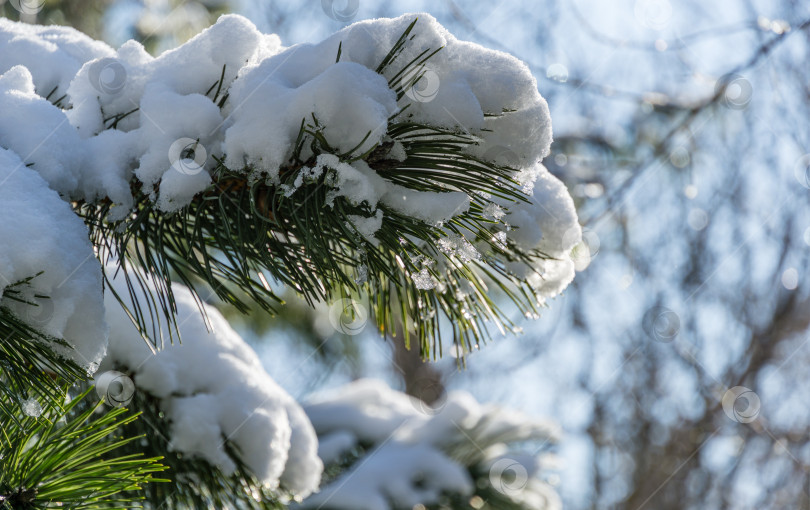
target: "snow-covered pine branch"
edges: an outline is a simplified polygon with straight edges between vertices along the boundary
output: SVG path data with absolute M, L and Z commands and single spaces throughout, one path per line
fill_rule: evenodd
M 209 283 L 219 297 L 245 311 L 251 301 L 271 310 L 278 300 L 264 275 L 296 289 L 310 301 L 365 293 L 381 333 L 393 334 L 401 321 L 407 336 L 415 332 L 423 355 L 437 355 L 441 316 L 450 319 L 453 339 L 465 350 L 512 325 L 489 289 L 493 284 L 530 316 L 571 281 L 575 269 L 569 253 L 581 238 L 573 203 L 564 186 L 539 163 L 550 151 L 551 123 L 547 107 L 528 68 L 514 57 L 456 39 L 427 14 L 355 23 L 318 44 L 283 47 L 276 36 L 262 34 L 244 17 L 226 16 L 181 47 L 153 58 L 134 40 L 115 50 L 67 28 L 26 26 L 0 19 L 0 146 L 12 153 L 3 160 L 1 174 L 36 173 L 83 217 L 101 259 L 119 255 L 129 292 L 154 287 L 150 304 L 136 304 L 130 316 L 158 346 L 160 329 L 146 330 L 160 312 L 175 322 L 176 306 L 169 277 L 189 284 L 198 277 Z M 27 276 L 63 259 L 81 258 L 88 249 L 78 225 L 71 246 L 30 261 L 30 272 L 11 265 L 13 246 L 4 246 L 0 273 Z M 104 334 L 75 334 L 54 324 L 53 332 L 73 343 L 95 341 L 102 350 Z M 83 311 L 87 324 L 104 324 L 98 308 Z M 97 279 L 100 265 L 91 260 L 82 270 Z M 29 230 L 28 237 L 47 237 L 51 231 Z M 98 289 L 81 299 L 100 301 Z M 42 283 L 45 296 L 59 290 Z
M 27 166 L 16 153 L 0 147 L 0 262 L 0 305 L 41 333 L 70 343 L 73 349 L 53 343 L 52 347 L 60 354 L 70 357 L 92 373 L 104 354 L 108 332 L 104 317 L 101 273 L 91 245 L 87 238 L 87 228 L 42 176 Z M 24 118 L 14 118 L 4 107 L 0 98 L 1 126 L 8 122 L 24 122 Z M 10 71 L 0 76 L 0 91 L 13 80 L 16 71 Z M 6 137 L 0 135 L 0 145 L 5 146 Z M 20 75 L 25 74 L 23 68 L 18 68 Z M 13 132 L 13 123 L 6 128 Z
M 560 434 L 552 423 L 530 419 L 515 411 L 491 405 L 482 405 L 466 392 L 452 392 L 437 406 L 432 407 L 412 397 L 388 388 L 382 381 L 363 379 L 314 398 L 305 408 L 318 434 L 320 456 L 328 466 L 343 466 L 334 479 L 326 480 L 320 492 L 307 499 L 301 507 L 308 509 L 328 508 L 338 510 L 391 510 L 431 505 L 446 508 L 481 508 L 486 501 L 487 508 L 533 510 L 553 510 L 562 508 L 559 498 L 552 486 L 541 479 L 554 464 L 554 456 L 547 451 Z M 530 447 L 515 445 L 531 441 Z
M 264 370 L 258 357 L 215 308 L 206 306 L 207 324 L 190 291 L 181 285 L 176 285 L 175 294 L 182 344 L 176 343 L 154 353 L 144 343 L 139 333 L 111 293 L 106 296 L 107 321 L 110 326 L 109 348 L 98 372 L 119 371 L 135 383 L 134 393 L 124 396 L 136 398 L 133 407 L 145 413 L 143 418 L 132 425 L 142 427 L 132 432 L 149 434 L 149 453 L 165 455 L 176 485 L 171 492 L 182 494 L 171 501 L 183 501 L 185 496 L 217 488 L 198 480 L 200 467 L 183 459 L 206 461 L 213 469 L 207 470 L 220 486 L 234 484 L 231 496 L 235 498 L 253 497 L 242 488 L 258 480 L 256 491 L 270 490 L 269 497 L 274 499 L 276 489 L 297 498 L 304 498 L 318 488 L 323 465 L 317 454 L 317 437 L 304 411 Z M 125 283 L 121 275 L 112 281 L 120 293 L 125 293 Z M 165 490 L 159 486 L 150 486 L 147 490 Z M 128 305 L 144 296 L 135 296 Z

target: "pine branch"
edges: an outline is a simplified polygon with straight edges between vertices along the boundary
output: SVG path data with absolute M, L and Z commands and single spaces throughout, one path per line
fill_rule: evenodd
M 150 478 L 151 474 L 163 469 L 156 458 L 145 458 L 137 452 L 120 456 L 120 448 L 139 438 L 110 437 L 125 425 L 134 421 L 138 415 L 123 416 L 126 411 L 120 408 L 100 416 L 97 411 L 100 404 L 92 405 L 85 402 L 89 389 L 66 404 L 67 388 L 87 379 L 90 375 L 68 356 L 73 348 L 65 341 L 44 335 L 5 307 L 0 307 L 0 422 L 0 509 L 52 508 L 65 505 L 77 509 L 114 508 L 133 508 L 132 503 L 142 498 L 127 491 L 140 490 L 145 482 L 160 480 Z M 39 306 L 23 297 L 31 294 L 24 289 L 38 274 L 5 287 L 1 301 L 23 303 L 29 306 Z
M 140 410 L 139 420 L 126 423 L 119 432 L 126 437 L 149 437 L 148 441 L 134 442 L 123 445 L 118 452 L 125 454 L 142 453 L 147 456 L 160 456 L 167 470 L 160 475 L 171 480 L 171 484 L 147 484 L 142 489 L 146 508 L 237 508 L 255 510 L 280 510 L 288 507 L 280 500 L 292 498 L 282 489 L 272 490 L 262 485 L 241 462 L 239 454 L 231 443 L 223 439 L 225 450 L 237 467 L 233 474 L 227 475 L 207 461 L 183 455 L 171 450 L 169 424 L 160 408 L 158 400 L 143 392 L 136 392 L 130 407 Z
M 1 412 L 4 424 L 0 440 L 0 457 L 3 461 L 0 471 L 0 509 L 25 509 L 67 507 L 75 509 L 130 508 L 142 498 L 138 493 L 146 483 L 168 481 L 152 478 L 152 474 L 165 469 L 157 462 L 159 458 L 146 458 L 141 454 L 119 455 L 120 449 L 140 437 L 123 438 L 114 434 L 123 426 L 137 420 L 137 415 L 124 416 L 128 412 L 121 407 L 98 415 L 99 403 L 76 413 L 77 406 L 84 401 L 92 389 L 88 389 L 62 408 L 46 401 L 41 415 L 8 420 L 9 416 Z
M 65 355 L 72 349 L 65 341 L 45 335 L 30 326 L 7 308 L 0 306 L 0 388 L 0 412 L 10 419 L 16 420 L 18 411 L 26 400 L 32 399 L 56 402 L 64 397 L 63 383 L 71 384 L 87 377 L 86 370 Z M 34 276 L 7 286 L 2 296 L 2 301 L 6 302 L 11 301 L 22 302 L 32 307 L 37 305 L 22 298 L 19 289 L 38 275 Z
M 271 314 L 282 301 L 267 283 L 266 275 L 300 293 L 308 303 L 365 294 L 380 334 L 395 336 L 397 320 L 405 325 L 405 342 L 410 345 L 412 331 L 424 357 L 441 355 L 441 317 L 449 319 L 453 340 L 465 353 L 491 337 L 493 328 L 502 334 L 515 326 L 493 299 L 489 286 L 493 284 L 524 313 L 537 313 L 537 300 L 527 283 L 509 274 L 505 263 L 549 258 L 541 252 L 522 252 L 510 241 L 498 241 L 494 235 L 505 228 L 483 214 L 491 196 L 517 203 L 529 201 L 516 179 L 518 169 L 499 165 L 472 155 L 469 149 L 480 141 L 475 136 L 415 122 L 405 107 L 389 120 L 387 138 L 360 155 L 356 149 L 340 154 L 325 136 L 324 127 L 315 116 L 303 120 L 290 160 L 280 170 L 278 183 L 251 178 L 252 168 L 229 169 L 220 159 L 212 174 L 212 185 L 181 210 L 168 214 L 158 209 L 151 197 L 156 189 L 143 189 L 136 180 L 131 185 L 136 204 L 134 212 L 123 220 L 110 222 L 106 218 L 113 205 L 108 199 L 96 204 L 76 203 L 76 211 L 85 219 L 102 259 L 117 257 L 132 295 L 148 295 L 129 310 L 132 321 L 158 346 L 165 340 L 160 326 L 147 331 L 144 324 L 169 321 L 169 341 L 176 335 L 175 308 L 171 285 L 172 278 L 193 289 L 195 283 L 205 282 L 219 299 L 245 313 L 253 302 Z M 419 192 L 464 192 L 471 198 L 471 208 L 440 226 L 410 217 L 380 203 L 383 219 L 374 244 L 360 234 L 349 218 L 373 216 L 367 204 L 356 205 L 330 192 L 330 168 L 314 179 L 301 174 L 314 166 L 320 154 L 335 154 L 343 164 L 362 160 L 388 182 Z M 405 31 L 376 69 L 391 74 L 389 85 L 400 98 L 420 80 L 422 65 L 442 48 L 424 50 L 394 73 L 391 69 L 410 37 L 416 19 Z M 475 260 L 446 249 L 454 236 L 482 244 L 488 250 Z M 134 266 L 142 269 L 158 290 L 149 294 L 139 272 L 128 270 Z M 404 162 L 388 155 L 394 144 L 401 144 L 406 154 Z M 222 91 L 222 78 L 207 90 L 217 98 Z M 437 284 L 432 289 L 414 282 L 418 275 Z M 509 115 L 507 111 L 488 115 Z

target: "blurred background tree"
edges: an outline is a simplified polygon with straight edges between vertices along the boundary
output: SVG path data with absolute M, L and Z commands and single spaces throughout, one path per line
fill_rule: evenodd
M 480 347 L 487 353 L 469 355 L 463 371 L 451 356 L 427 367 L 394 342 L 378 340 L 370 327 L 357 335 L 343 335 L 333 326 L 327 305 L 314 312 L 292 299 L 279 318 L 231 316 L 259 350 L 271 375 L 298 398 L 325 386 L 368 375 L 379 377 L 428 401 L 439 401 L 446 388 L 467 388 L 483 401 L 495 401 L 558 420 L 567 434 L 558 448 L 564 464 L 556 480 L 567 509 L 761 509 L 810 508 L 810 415 L 808 253 L 810 242 L 810 70 L 808 66 L 810 5 L 796 1 L 725 0 L 717 2 L 653 0 L 597 1 L 419 2 L 309 2 L 249 0 L 190 2 L 152 0 L 50 1 L 29 22 L 68 24 L 114 45 L 135 37 L 154 53 L 176 46 L 227 11 L 247 15 L 262 31 L 279 33 L 285 44 L 316 41 L 351 21 L 426 9 L 458 37 L 511 52 L 531 65 L 555 121 L 555 143 L 545 163 L 577 197 L 587 240 L 580 257 L 581 274 L 562 297 L 549 304 L 544 322 L 525 321 L 523 335 Z M 0 12 L 16 20 L 20 14 L 8 0 Z

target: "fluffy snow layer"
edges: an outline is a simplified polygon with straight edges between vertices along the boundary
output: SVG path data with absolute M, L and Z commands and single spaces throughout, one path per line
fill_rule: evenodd
M 37 330 L 68 342 L 75 350 L 57 350 L 72 358 L 92 372 L 104 354 L 107 342 L 107 333 L 102 296 L 101 269 L 88 239 L 86 226 L 35 171 L 26 167 L 22 159 L 12 151 L 0 147 L 0 240 L 0 306 L 7 307 Z M 34 276 L 28 284 L 15 286 L 16 297 L 33 304 L 22 303 L 2 296 L 8 286 Z
M 434 408 L 388 387 L 380 381 L 367 379 L 357 381 L 313 401 L 304 408 L 319 436 L 319 454 L 326 464 L 338 462 L 359 446 L 368 449 L 350 469 L 303 503 L 302 508 L 327 508 L 359 510 L 390 510 L 438 503 L 442 494 L 472 494 L 474 485 L 469 469 L 478 467 L 499 475 L 498 466 L 508 462 L 533 480 L 508 492 L 507 496 L 532 508 L 545 509 L 559 508 L 557 494 L 536 477 L 546 454 L 508 453 L 507 444 L 527 440 L 555 440 L 557 431 L 548 423 L 531 420 L 517 413 L 493 406 L 479 404 L 471 395 L 461 392 L 450 393 L 441 406 Z M 490 483 L 497 483 L 498 479 L 490 477 Z
M 552 258 L 539 261 L 531 269 L 520 263 L 509 264 L 509 268 L 520 276 L 527 279 L 541 299 L 555 296 L 567 287 L 574 278 L 575 269 L 571 254 L 572 249 L 582 241 L 582 234 L 573 200 L 562 182 L 550 173 L 543 165 L 539 163 L 527 171 L 533 173 L 532 177 L 526 180 L 532 193 L 532 203 L 510 204 L 500 203 L 510 211 L 503 219 L 511 228 L 507 235 L 517 246 L 526 250 L 537 249 Z
M 4 120 L 0 124 L 0 146 L 11 150 L 24 158 L 24 162 L 41 175 L 53 189 L 65 196 L 76 196 L 83 162 L 86 158 L 85 147 L 76 131 L 68 122 L 63 111 L 40 96 L 36 93 L 32 75 L 26 67 L 15 66 L 0 76 L 0 108 Z
M 44 97 L 50 94 L 50 100 L 56 100 L 65 94 L 70 83 L 84 63 L 94 59 L 109 57 L 115 52 L 103 42 L 96 41 L 69 27 L 32 25 L 24 23 L 17 23 L 0 17 L 0 75 L 17 65 L 25 65 L 33 75 L 37 93 Z
M 216 309 L 205 307 L 211 328 L 210 332 L 189 290 L 175 283 L 173 287 L 177 306 L 177 318 L 183 341 L 152 353 L 113 295 L 107 292 L 107 319 L 111 327 L 109 350 L 99 370 L 119 369 L 131 373 L 137 389 L 160 399 L 161 408 L 170 424 L 170 446 L 173 450 L 204 459 L 229 474 L 237 467 L 223 447 L 226 439 L 241 452 L 241 459 L 262 482 L 272 487 L 281 482 L 286 488 L 303 497 L 317 488 L 323 465 L 317 454 L 317 440 L 312 427 L 302 408 L 265 372 L 256 354 L 229 325 Z M 121 276 L 112 283 L 121 296 L 128 294 Z
M 318 44 L 299 44 L 244 69 L 232 89 L 232 100 L 226 110 L 228 117 L 225 145 L 229 166 L 237 168 L 247 163 L 272 175 L 289 154 L 302 119 L 314 113 L 326 127 L 325 137 L 344 151 L 353 148 L 371 131 L 358 153 L 382 140 L 388 116 L 407 104 L 414 120 L 438 126 L 474 133 L 482 138 L 482 144 L 474 149 L 482 155 L 496 147 L 507 146 L 516 157 L 518 166 L 532 165 L 548 154 L 551 141 L 551 122 L 547 104 L 538 92 L 535 80 L 526 65 L 510 55 L 458 40 L 428 14 L 362 21 L 349 26 Z M 401 68 L 424 51 L 443 48 L 418 70 L 424 75 L 420 83 L 401 98 L 398 104 L 386 81 L 397 78 L 395 85 L 408 83 L 416 72 L 396 77 Z M 374 71 L 408 26 L 418 16 L 419 20 L 395 65 L 383 70 L 384 78 Z M 516 110 L 502 117 L 485 118 L 484 113 L 500 113 L 505 110 Z M 262 136 L 269 122 L 273 137 Z M 341 49 L 340 62 L 335 63 L 339 45 Z

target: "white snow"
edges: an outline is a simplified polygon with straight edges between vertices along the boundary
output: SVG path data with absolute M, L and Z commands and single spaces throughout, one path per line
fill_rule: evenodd
M 22 407 L 24 414 L 33 418 L 37 418 L 41 415 L 43 410 L 41 405 L 36 399 L 30 398 L 22 402 Z
M 113 50 L 103 42 L 94 40 L 72 28 L 54 25 L 46 26 L 16 23 L 4 18 L 0 18 L 0 75 L 17 65 L 24 65 L 32 74 L 37 93 L 44 97 L 52 92 L 51 100 L 55 100 L 65 94 L 71 81 L 84 63 L 94 59 L 108 57 L 113 54 Z
M 325 176 L 330 201 L 343 196 L 349 203 L 367 208 L 368 213 L 346 218 L 355 230 L 372 245 L 378 244 L 375 234 L 386 219 L 383 209 L 439 226 L 470 208 L 470 197 L 460 191 L 418 192 L 390 183 L 363 161 L 346 162 L 349 151 L 359 154 L 386 138 L 387 121 L 407 105 L 410 118 L 476 136 L 481 143 L 468 148 L 473 154 L 516 167 L 524 191 L 533 193 L 533 203 L 517 205 L 494 199 L 483 215 L 499 223 L 493 226 L 492 237 L 501 246 L 511 240 L 524 250 L 538 249 L 553 258 L 531 264 L 508 263 L 508 269 L 531 282 L 541 300 L 561 292 L 575 276 L 571 250 L 582 238 L 573 203 L 564 186 L 538 162 L 549 150 L 551 127 L 548 110 L 527 67 L 513 57 L 456 39 L 428 15 L 420 15 L 411 38 L 394 64 L 378 75 L 374 69 L 414 17 L 407 15 L 395 19 L 362 21 L 346 28 L 320 43 L 283 48 L 277 37 L 262 35 L 247 19 L 227 15 L 187 43 L 154 59 L 138 42 L 130 41 L 115 51 L 68 28 L 30 26 L 0 19 L 0 141 L 4 187 L 2 205 L 14 221 L 3 222 L 5 238 L 24 236 L 32 242 L 3 247 L 0 269 L 3 286 L 45 270 L 30 286 L 42 295 L 49 295 L 47 320 L 37 313 L 44 331 L 76 346 L 76 358 L 91 367 L 103 354 L 107 331 L 100 311 L 99 272 L 83 226 L 62 200 L 112 200 L 111 220 L 125 218 L 132 206 L 131 182 L 137 179 L 162 211 L 177 211 L 210 185 L 215 158 L 223 158 L 232 169 L 272 181 L 289 157 L 302 120 L 319 126 L 333 153 L 319 155 L 313 168 L 303 168 L 285 194 L 292 195 L 301 184 Z M 419 71 L 424 77 L 398 101 L 388 82 L 410 60 L 424 49 L 444 47 Z M 462 262 L 478 261 L 486 247 L 450 232 L 439 244 L 444 253 Z M 419 289 L 446 288 L 425 268 L 411 276 Z M 66 111 L 41 97 L 54 87 L 67 94 Z M 395 160 L 406 160 L 405 146 L 396 141 L 388 153 Z M 34 203 L 42 205 L 34 217 L 26 217 Z M 3 303 L 23 314 L 24 305 Z M 218 82 L 225 71 L 218 95 L 211 86 Z M 339 43 L 343 45 L 339 63 L 335 62 Z M 501 116 L 483 116 L 511 109 Z M 227 94 L 223 109 L 218 103 Z
M 0 76 L 0 110 L 2 114 L 0 125 L 0 147 L 12 150 L 44 178 L 52 188 L 67 197 L 76 197 L 83 165 L 86 156 L 85 149 L 75 129 L 70 125 L 63 111 L 36 93 L 31 73 L 26 67 L 16 65 Z
M 327 394 L 314 397 L 309 404 L 305 406 L 305 410 L 317 432 L 322 437 L 338 431 L 350 432 L 355 438 L 355 442 L 381 443 L 403 422 L 415 416 L 414 400 L 407 395 L 391 390 L 379 380 L 364 379 L 343 387 L 332 394 Z M 331 458 L 327 461 L 335 460 Z
M 105 352 L 107 341 L 107 329 L 104 319 L 100 265 L 94 256 L 85 225 L 36 172 L 26 166 L 20 157 L 12 151 L 0 148 L 0 219 L 0 239 L 4 240 L 0 245 L 0 296 L 8 286 L 43 272 L 31 280 L 27 286 L 17 288 L 21 293 L 20 297 L 37 306 L 0 297 L 1 305 L 10 309 L 36 329 L 73 345 L 73 351 L 58 350 L 86 367 L 99 361 Z M 34 296 L 48 296 L 47 299 Z
M 207 172 L 195 166 L 193 160 L 182 161 L 165 171 L 161 179 L 159 197 L 156 205 L 162 210 L 169 212 L 179 209 L 190 202 L 194 195 L 206 189 L 211 182 L 211 177 Z
M 376 380 L 361 379 L 313 399 L 305 408 L 320 439 L 319 454 L 326 464 L 338 462 L 357 447 L 367 449 L 350 469 L 302 503 L 302 508 L 328 508 L 352 510 L 393 510 L 437 503 L 442 494 L 472 494 L 475 482 L 468 471 L 476 466 L 487 469 L 498 460 L 508 458 L 523 467 L 532 482 L 507 495 L 515 501 L 551 501 L 556 495 L 546 484 L 536 478 L 547 457 L 545 453 L 510 452 L 508 444 L 528 440 L 555 440 L 558 435 L 557 427 L 546 422 L 530 419 L 516 412 L 490 405 L 480 405 L 469 393 L 451 392 L 440 406 L 433 408 Z M 560 507 L 545 503 L 527 507 L 547 510 Z
M 521 263 L 511 263 L 506 266 L 518 275 L 527 279 L 541 299 L 553 297 L 566 288 L 574 278 L 574 262 L 571 255 L 572 249 L 582 241 L 582 234 L 573 201 L 564 184 L 550 173 L 543 165 L 537 164 L 532 170 L 536 179 L 533 183 L 532 204 L 510 204 L 506 220 L 512 228 L 506 236 L 512 240 L 521 248 L 528 250 L 537 249 L 552 258 L 538 261 L 531 268 Z
M 473 491 L 472 482 L 465 469 L 437 450 L 427 445 L 391 442 L 384 444 L 373 450 L 361 464 L 349 470 L 336 481 L 305 501 L 302 508 L 327 508 L 353 510 L 392 510 L 396 508 L 413 508 L 418 504 L 437 503 L 442 493 L 469 494 Z
M 135 139 L 122 132 L 113 130 L 103 132 L 87 140 L 83 140 L 69 122 L 64 112 L 35 93 L 31 74 L 25 66 L 15 66 L 0 76 L 0 109 L 3 113 L 3 120 L 0 124 L 0 146 L 12 150 L 23 159 L 24 164 L 37 172 L 47 181 L 49 186 L 66 199 L 85 199 L 90 201 L 108 196 L 126 212 L 131 207 L 132 199 L 129 183 L 132 174 L 131 165 L 136 155 Z
M 170 445 L 173 450 L 204 459 L 229 474 L 237 467 L 224 448 L 226 438 L 241 452 L 241 458 L 252 472 L 267 486 L 274 487 L 280 483 L 303 498 L 317 488 L 323 465 L 317 454 L 317 441 L 314 431 L 302 409 L 264 370 L 256 354 L 239 336 L 216 309 L 205 307 L 211 328 L 209 332 L 191 292 L 177 283 L 173 287 L 177 304 L 182 343 L 173 343 L 153 355 L 115 298 L 108 292 L 106 297 L 107 319 L 111 326 L 110 347 L 98 371 L 117 369 L 131 374 L 137 389 L 158 398 L 170 427 Z M 113 283 L 120 294 L 127 295 L 123 277 L 118 277 Z
M 483 216 L 488 219 L 491 219 L 499 222 L 506 213 L 500 206 L 494 203 L 489 203 L 486 207 L 483 212 Z
M 212 156 L 217 154 L 218 145 L 214 134 L 223 120 L 217 107 L 211 100 L 200 94 L 181 95 L 169 90 L 164 84 L 157 83 L 147 86 L 141 101 L 141 111 L 142 125 L 137 131 L 139 141 L 140 163 L 134 174 L 151 190 L 152 185 L 160 183 L 161 192 L 166 192 L 163 187 L 162 177 L 180 172 L 185 175 L 192 175 L 207 171 L 213 166 L 214 160 Z M 192 141 L 197 141 L 199 145 L 193 145 L 195 165 L 181 164 L 182 150 Z M 171 194 L 175 196 L 187 195 L 190 201 L 195 191 L 189 190 L 184 193 L 177 189 L 175 181 Z M 196 180 L 187 182 L 190 188 L 198 188 Z
M 283 48 L 277 36 L 261 34 L 247 19 L 229 14 L 178 48 L 152 58 L 138 42 L 129 41 L 116 50 L 68 28 L 34 26 L 0 20 L 0 239 L 26 241 L 0 243 L 0 297 L 8 285 L 45 271 L 17 291 L 39 307 L 3 298 L 0 302 L 41 331 L 70 343 L 76 350 L 64 351 L 93 372 L 105 354 L 109 329 L 105 317 L 100 268 L 81 220 L 72 211 L 68 201 L 111 199 L 110 220 L 125 218 L 133 206 L 132 185 L 140 184 L 159 209 L 169 212 L 182 208 L 211 184 L 216 159 L 253 180 L 278 183 L 280 167 L 289 161 L 302 120 L 321 133 L 328 146 L 311 168 L 303 167 L 283 193 L 291 197 L 304 184 L 323 177 L 332 206 L 339 197 L 367 212 L 346 219 L 372 246 L 387 214 L 408 216 L 438 227 L 470 209 L 470 196 L 449 186 L 446 192 L 420 192 L 393 184 L 357 156 L 386 141 L 388 121 L 407 107 L 402 117 L 465 134 L 480 142 L 464 150 L 486 160 L 515 167 L 520 185 L 534 202 L 516 205 L 496 198 L 483 211 L 492 224 L 492 238 L 502 245 L 510 240 L 524 250 L 539 250 L 553 258 L 529 265 L 511 263 L 508 268 L 533 284 L 541 300 L 561 292 L 575 275 L 571 251 L 582 239 L 573 202 L 564 186 L 540 164 L 552 143 L 549 111 L 527 66 L 509 55 L 456 39 L 428 14 L 418 14 L 419 21 L 397 60 L 380 74 L 374 70 L 416 15 L 364 21 L 350 25 L 322 42 Z M 256 356 L 215 309 L 207 308 L 212 331 L 207 330 L 189 290 L 174 286 L 183 342 L 152 353 L 109 292 L 106 297 L 111 345 L 101 368 L 129 370 L 139 390 L 158 398 L 169 422 L 172 449 L 204 459 L 230 473 L 236 466 L 223 447 L 223 437 L 235 444 L 249 468 L 269 487 L 280 483 L 304 497 L 316 489 L 322 469 L 314 431 L 302 409 L 264 371 Z M 456 392 L 437 413 L 422 413 L 416 401 L 373 382 L 360 382 L 306 409 L 322 439 L 321 454 L 332 461 L 358 445 L 371 448 L 366 459 L 306 503 L 327 502 L 342 508 L 385 510 L 391 501 L 435 503 L 442 492 L 469 494 L 473 488 L 466 464 L 459 462 L 460 429 L 488 446 L 549 434 L 548 430 Z M 455 263 L 479 261 L 486 246 L 448 231 L 439 248 Z M 411 276 L 418 289 L 443 291 L 447 287 L 426 266 Z M 419 69 L 402 74 L 403 66 L 424 50 L 442 49 Z M 387 157 L 399 162 L 407 160 L 407 146 L 397 140 Z M 496 458 L 495 449 L 465 454 L 478 465 Z M 421 77 L 398 101 L 396 90 Z M 360 281 L 368 280 L 368 267 L 357 268 Z M 302 159 L 313 156 L 307 143 Z
M 439 240 L 438 246 L 444 253 L 458 257 L 461 261 L 466 262 L 473 260 L 479 260 L 481 256 L 474 246 L 463 236 L 458 234 L 450 233 L 447 237 Z
M 364 161 L 358 161 L 352 164 L 341 162 L 337 156 L 329 154 L 322 154 L 317 157 L 315 170 L 326 169 L 326 184 L 333 188 L 327 195 L 327 205 L 333 204 L 335 197 L 345 197 L 352 205 L 360 205 L 364 203 L 373 209 L 375 209 L 380 199 L 386 190 L 386 181 L 373 170 Z
M 119 72 L 120 79 L 102 88 L 92 72 L 94 61 L 84 65 L 70 85 L 69 94 L 74 107 L 68 114 L 72 122 L 85 137 L 102 129 L 102 114 L 107 117 L 127 112 L 139 106 L 149 84 L 157 85 L 181 95 L 195 94 L 205 94 L 211 85 L 218 81 L 225 65 L 225 78 L 222 90 L 226 91 L 240 69 L 259 52 L 266 54 L 274 48 L 264 44 L 266 38 L 244 17 L 233 15 L 224 15 L 212 26 L 177 48 L 163 53 L 157 58 L 150 56 L 140 43 L 131 40 L 126 43 L 108 60 L 104 62 L 108 72 Z M 145 125 L 147 121 L 138 111 L 120 122 L 118 129 L 126 131 Z M 177 122 L 182 123 L 183 119 L 177 118 Z
M 370 243 L 374 246 L 379 245 L 379 241 L 373 236 L 381 227 L 383 219 L 383 212 L 381 209 L 377 209 L 375 214 L 369 217 L 365 217 L 356 215 L 348 215 L 347 217 L 354 229 Z
M 397 161 L 404 162 L 407 158 L 407 153 L 403 144 L 399 141 L 395 141 L 392 146 L 387 156 L 389 158 Z
M 85 160 L 85 171 L 88 177 L 84 178 L 81 183 L 84 197 L 90 202 L 106 196 L 113 201 L 114 206 L 108 217 L 112 221 L 120 219 L 128 214 L 134 203 L 130 187 L 130 183 L 138 153 L 134 138 L 128 133 L 116 130 L 106 130 L 86 140 L 88 152 L 92 156 Z
M 422 268 L 418 273 L 411 275 L 417 289 L 424 290 L 429 290 L 435 288 L 437 285 L 437 280 L 432 276 L 427 268 Z
M 546 101 L 539 95 L 536 82 L 527 66 L 513 56 L 457 39 L 427 13 L 402 15 L 396 18 L 360 21 L 345 28 L 318 44 L 301 44 L 289 48 L 265 62 L 264 76 L 272 72 L 290 77 L 291 86 L 310 80 L 334 63 L 338 46 L 342 41 L 341 62 L 355 62 L 370 70 L 376 68 L 406 28 L 415 18 L 419 19 L 412 32 L 413 40 L 406 45 L 395 63 L 383 72 L 386 78 L 393 78 L 404 65 L 425 50 L 443 48 L 425 63 L 425 83 L 416 85 L 423 93 L 402 96 L 399 107 L 410 103 L 408 110 L 416 120 L 473 133 L 483 138 L 484 143 L 473 150 L 483 155 L 493 147 L 506 146 L 517 156 L 518 166 L 532 165 L 548 154 L 551 141 L 551 121 Z M 484 117 L 484 113 L 501 113 L 504 109 L 519 110 L 501 117 Z M 408 79 L 400 76 L 395 85 Z M 302 61 L 308 62 L 308 66 L 299 66 Z M 484 127 L 495 132 L 480 131 Z
M 423 221 L 430 224 L 435 224 L 447 221 L 453 217 L 468 210 L 470 201 L 468 195 L 462 192 L 441 192 L 415 191 L 398 185 L 388 184 L 388 189 L 381 199 L 384 204 L 403 214 Z
M 324 59 L 325 54 L 314 54 L 301 46 L 293 47 L 244 72 L 231 87 L 231 96 L 225 110 L 228 120 L 224 143 L 226 165 L 237 170 L 247 164 L 273 178 L 277 175 L 279 166 L 288 160 L 303 120 L 313 123 L 313 115 L 324 128 L 323 133 L 329 144 L 342 154 L 358 147 L 353 154 L 361 154 L 380 141 L 387 129 L 387 120 L 397 109 L 395 96 L 383 77 L 364 66 L 349 62 L 334 63 L 334 55 Z

